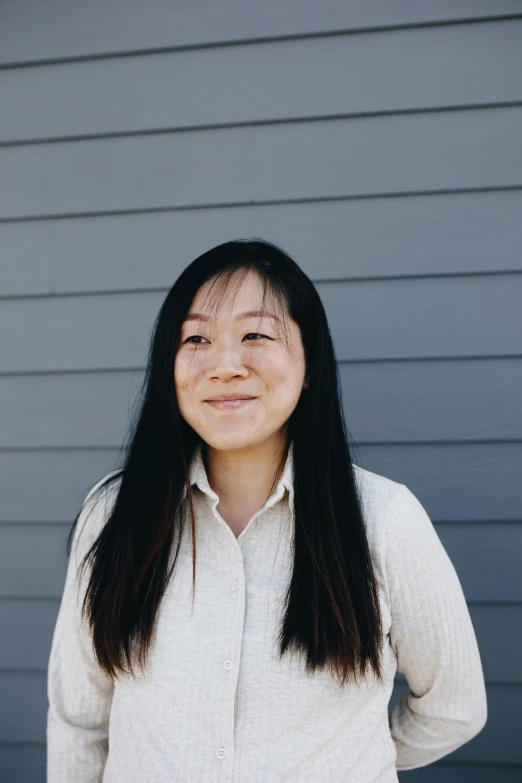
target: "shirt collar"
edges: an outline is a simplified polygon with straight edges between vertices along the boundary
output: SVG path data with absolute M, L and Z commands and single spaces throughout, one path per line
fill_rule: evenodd
M 289 448 L 284 468 L 276 488 L 273 493 L 267 501 L 267 506 L 272 505 L 283 496 L 285 488 L 288 490 L 290 507 L 293 509 L 294 499 L 294 491 L 293 450 L 293 442 L 291 442 Z M 198 443 L 190 469 L 190 485 L 195 484 L 205 493 L 214 500 L 218 500 L 218 496 L 210 486 L 202 455 L 202 448 L 201 443 Z M 186 486 L 184 492 L 186 495 Z

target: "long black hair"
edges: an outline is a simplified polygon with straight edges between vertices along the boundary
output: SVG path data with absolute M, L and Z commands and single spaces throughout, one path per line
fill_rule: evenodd
M 195 516 L 188 469 L 202 439 L 181 416 L 177 401 L 173 369 L 184 319 L 199 289 L 210 280 L 218 307 L 222 293 L 253 271 L 263 284 L 263 300 L 268 290 L 279 305 L 283 319 L 288 316 L 299 326 L 306 364 L 306 381 L 296 406 L 285 425 L 288 444 L 293 443 L 294 500 L 293 569 L 279 635 L 281 656 L 288 650 L 304 654 L 308 672 L 327 667 L 344 684 L 371 669 L 381 682 L 382 629 L 377 583 L 370 555 L 360 494 L 351 457 L 341 399 L 341 384 L 332 340 L 323 304 L 312 282 L 293 259 L 276 245 L 259 239 L 226 241 L 201 255 L 186 267 L 166 296 L 154 325 L 143 385 L 123 452 L 123 466 L 98 482 L 96 492 L 114 488 L 114 501 L 98 536 L 82 560 L 81 569 L 90 561 L 92 567 L 81 611 L 89 622 L 96 657 L 101 668 L 111 677 L 133 670 L 133 652 L 136 648 L 140 665 L 145 662 L 152 639 L 159 605 L 177 559 L 183 526 L 191 520 L 193 588 L 196 576 Z M 67 538 L 67 552 L 69 557 L 82 507 Z M 174 548 L 175 552 L 170 571 L 168 561 Z

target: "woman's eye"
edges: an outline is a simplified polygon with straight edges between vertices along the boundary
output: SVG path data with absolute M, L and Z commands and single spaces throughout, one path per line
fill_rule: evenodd
M 267 337 L 265 335 L 258 333 L 248 333 L 248 334 L 244 336 L 247 337 L 250 335 L 253 335 L 258 337 L 262 339 Z
M 199 335 L 191 335 L 183 341 L 186 343 L 199 344 L 203 344 L 199 341 L 206 339 Z M 260 333 L 248 333 L 245 335 L 245 339 L 252 336 L 255 338 L 266 339 L 271 339 L 266 336 Z M 249 341 L 259 341 L 255 339 Z
M 197 335 L 192 335 L 188 337 L 184 342 L 189 342 L 195 338 L 200 339 L 206 339 L 201 337 L 203 336 Z M 199 344 L 201 343 L 197 342 L 193 344 Z

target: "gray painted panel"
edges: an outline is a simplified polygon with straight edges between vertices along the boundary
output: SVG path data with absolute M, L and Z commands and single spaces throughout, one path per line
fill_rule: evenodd
M 515 274 L 496 277 L 474 277 L 389 280 L 318 285 L 318 290 L 326 310 L 338 359 L 422 358 L 455 356 L 464 357 L 522 352 L 522 309 L 518 306 L 522 298 L 522 275 Z M 494 318 L 483 317 L 490 312 L 495 312 Z
M 522 360 L 493 359 L 489 360 L 442 361 L 340 364 L 345 415 L 353 438 L 358 443 L 376 442 L 381 443 L 391 442 L 450 441 L 522 438 L 522 407 L 520 403 L 520 390 L 522 386 Z
M 53 630 L 55 626 L 59 607 L 59 599 L 38 600 L 0 599 L 0 628 L 2 628 L 2 643 L 0 647 L 0 669 L 47 669 L 51 645 Z
M 491 685 L 487 687 L 488 710 L 488 718 L 486 726 L 476 737 L 446 757 L 448 761 L 514 764 L 522 765 L 522 747 L 519 740 L 522 735 L 522 712 L 520 708 L 522 700 L 522 687 L 514 686 Z M 394 704 L 398 695 L 407 687 L 401 683 L 395 685 L 390 705 Z
M 488 442 L 481 444 L 461 444 L 387 445 L 363 446 L 355 452 L 356 462 L 365 468 L 407 485 L 421 500 L 433 520 L 479 521 L 521 520 L 522 498 L 522 443 Z
M 0 521 L 46 522 L 50 523 L 63 522 L 72 523 L 90 487 L 108 472 L 119 467 L 119 451 L 86 449 L 88 450 L 56 450 L 0 452 Z M 28 493 L 28 486 L 32 489 Z
M 22 746 L 11 745 L 0 746 L 0 769 L 5 777 L 4 779 L 5 783 L 46 783 L 46 746 L 43 744 L 31 746 L 21 745 Z M 510 783 L 509 780 L 504 783 Z
M 122 295 L 54 298 L 4 301 L 0 313 L 0 333 L 9 334 L 11 339 L 0 344 L 0 367 L 3 372 L 38 371 L 74 369 L 110 369 L 144 367 L 147 356 L 147 348 L 155 319 L 166 294 L 136 292 Z M 115 329 L 117 324 L 125 324 L 125 328 Z M 107 351 L 113 355 L 103 357 Z M 113 363 L 116 353 L 119 358 Z
M 264 120 L 379 111 L 521 100 L 522 83 L 518 76 L 522 69 L 522 19 L 479 25 L 463 25 L 369 34 L 307 39 L 126 58 L 0 71 L 0 92 L 4 109 L 0 122 L 0 140 L 26 139 Z
M 522 353 L 522 274 L 513 273 L 499 276 L 360 281 L 317 284 L 317 289 L 325 307 L 339 361 L 418 358 L 474 357 Z M 4 301 L 0 313 L 0 333 L 9 334 L 9 340 L 0 343 L 0 371 L 5 372 L 21 372 L 134 368 L 145 364 L 150 336 L 156 316 L 166 296 L 166 292 L 136 292 L 110 295 L 58 297 Z M 485 318 L 483 314 L 494 312 L 495 318 Z M 126 328 L 115 330 L 115 324 L 124 324 Z
M 7 412 L 0 437 L 0 448 L 19 447 L 29 448 L 37 446 L 61 448 L 68 447 L 105 447 L 120 448 L 130 419 L 131 407 L 143 379 L 144 372 L 140 370 L 135 372 L 120 372 L 53 374 L 38 377 L 38 394 L 35 394 L 35 376 L 29 375 L 0 377 L 0 410 Z
M 157 47 L 169 47 L 211 42 L 361 28 L 486 17 L 521 12 L 518 0 L 496 0 L 493 6 L 488 0 L 418 0 L 414 3 L 399 0 L 391 5 L 384 0 L 369 3 L 345 2 L 338 0 L 324 0 L 320 5 L 314 0 L 301 0 L 298 14 L 293 3 L 282 4 L 274 0 L 268 0 L 262 5 L 255 1 L 224 0 L 218 5 L 211 2 L 193 3 L 188 0 L 172 3 L 161 0 L 151 0 L 145 5 L 137 0 L 112 0 L 108 3 L 103 0 L 92 0 L 87 4 L 65 0 L 54 0 L 46 5 L 45 14 L 38 0 L 27 0 L 22 4 L 12 0 L 4 0 L 0 30 L 0 62 L 17 62 L 42 58 L 51 58 Z
M 474 444 L 374 445 L 352 449 L 353 460 L 364 468 L 405 484 L 418 496 L 432 518 L 437 521 L 455 520 L 463 522 L 515 520 L 520 521 L 522 504 L 522 443 L 487 442 Z M 72 522 L 89 488 L 107 472 L 119 466 L 119 452 L 109 449 L 33 450 L 0 451 L 0 522 Z
M 45 741 L 46 737 L 45 729 L 47 708 L 46 673 L 35 672 L 5 673 L 0 672 L 0 691 L 2 695 L 0 702 L 0 743 L 13 742 L 40 742 Z
M 522 409 L 519 391 L 522 387 L 522 359 L 491 359 L 487 360 L 355 363 L 340 365 L 345 413 L 352 437 L 360 444 L 374 443 L 503 439 L 522 439 Z M 51 374 L 38 377 L 38 394 L 35 394 L 35 375 L 0 376 L 0 409 L 6 413 L 0 435 L 0 448 L 69 447 L 119 447 L 124 439 L 131 410 L 144 376 L 142 369 L 130 372 Z
M 443 761 L 425 767 L 398 773 L 400 783 L 493 783 L 520 783 L 522 775 L 522 769 L 517 767 L 512 768 L 492 765 L 467 765 L 463 763 L 455 764 Z
M 498 523 L 492 525 L 484 524 L 475 526 L 468 524 L 437 525 L 437 532 L 459 576 L 465 594 L 469 600 L 484 601 L 522 600 L 522 582 L 520 566 L 522 551 L 522 524 L 507 525 Z
M 522 581 L 520 577 L 520 558 L 522 551 L 522 524 L 469 524 L 437 525 L 437 532 L 459 576 L 467 601 L 502 601 L 511 600 L 522 601 Z M 31 526 L 14 524 L 0 526 L 0 597 L 56 597 L 62 594 L 66 566 L 65 543 L 69 527 L 65 525 L 47 526 L 43 524 Z
M 489 715 L 487 724 L 479 736 L 446 758 L 453 760 L 522 764 L 522 753 L 518 739 L 522 730 L 522 712 L 520 708 L 520 698 L 522 694 L 522 688 L 491 685 L 487 688 Z M 0 702 L 0 742 L 23 741 L 44 741 L 47 705 L 45 673 L 14 673 L 0 674 L 0 688 L 5 695 L 4 699 Z M 403 690 L 405 686 L 397 684 L 394 689 L 394 695 L 390 703 L 394 703 L 397 694 Z
M 0 597 L 22 597 L 33 596 L 40 599 L 61 596 L 63 589 L 67 563 L 66 559 L 65 545 L 69 527 L 64 525 L 45 526 L 14 525 L 0 525 Z
M 222 208 L 16 223 L 0 223 L 0 275 L 2 296 L 24 294 L 169 287 L 189 263 L 201 253 L 222 242 L 238 237 L 261 236 L 279 244 L 292 255 L 312 279 L 347 278 L 366 278 L 380 275 L 437 274 L 522 269 L 522 191 L 462 193 L 425 196 Z
M 0 598 L 0 626 L 3 630 L 4 638 L 0 651 L 0 668 L 21 669 L 46 669 L 48 664 L 52 635 L 59 607 L 59 598 L 47 600 L 25 600 Z M 522 684 L 522 660 L 519 653 L 522 643 L 522 604 L 472 604 L 469 608 L 480 650 L 485 679 L 489 683 L 508 682 Z M 397 675 L 398 679 L 404 680 L 403 675 Z
M 463 188 L 518 186 L 522 181 L 522 157 L 519 140 L 522 135 L 522 107 L 392 116 L 181 132 L 139 137 L 112 138 L 90 141 L 7 147 L 0 149 L 0 178 L 10 183 L 10 188 L 0 192 L 0 213 L 2 217 L 211 204 L 274 199 L 293 199 Z M 495 154 L 484 155 L 484 150 L 495 150 Z
M 485 679 L 491 682 L 516 682 L 522 685 L 522 657 L 520 653 L 522 646 L 522 605 L 478 605 L 469 606 L 471 616 L 479 647 Z M 442 531 L 439 525 L 439 533 Z

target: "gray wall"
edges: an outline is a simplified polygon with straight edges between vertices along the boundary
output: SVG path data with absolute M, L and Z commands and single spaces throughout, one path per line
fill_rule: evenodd
M 522 438 L 522 259 L 522 2 L 465 0 L 276 2 L 131 0 L 76 2 L 68 0 L 5 0 L 0 11 L 0 300 L 0 629 L 0 763 L 2 783 L 43 782 L 45 775 L 46 664 L 65 573 L 65 539 L 88 487 L 116 465 L 134 394 L 142 377 L 152 322 L 173 279 L 197 254 L 228 238 L 257 235 L 273 240 L 292 253 L 316 283 L 330 318 L 344 385 L 345 409 L 359 464 L 408 485 L 424 503 L 459 573 L 479 640 L 488 690 L 489 721 L 478 737 L 441 762 L 400 776 L 411 783 L 512 783 L 522 777 L 522 582 L 520 578 Z

